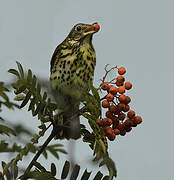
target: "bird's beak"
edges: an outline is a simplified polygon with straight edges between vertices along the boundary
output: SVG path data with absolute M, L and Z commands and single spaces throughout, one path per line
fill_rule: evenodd
M 93 34 L 99 31 L 100 29 L 100 28 L 99 24 L 95 23 L 93 24 L 84 31 L 84 34 L 85 36 L 89 34 Z

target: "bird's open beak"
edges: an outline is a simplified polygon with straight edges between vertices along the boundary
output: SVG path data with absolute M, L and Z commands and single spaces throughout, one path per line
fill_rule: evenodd
M 92 34 L 97 32 L 101 29 L 100 28 L 99 24 L 95 23 L 93 24 L 88 28 L 84 31 L 84 35 Z

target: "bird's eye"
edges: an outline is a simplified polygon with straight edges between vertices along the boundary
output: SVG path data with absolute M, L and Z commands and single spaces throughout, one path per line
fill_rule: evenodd
M 81 26 L 77 26 L 76 29 L 77 31 L 81 31 L 82 27 L 81 29 Z

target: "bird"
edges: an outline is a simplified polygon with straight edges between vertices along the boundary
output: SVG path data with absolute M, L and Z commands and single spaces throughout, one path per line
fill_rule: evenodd
M 57 46 L 53 54 L 51 59 L 50 78 L 51 88 L 55 97 L 58 108 L 58 112 L 61 112 L 62 116 L 62 123 L 64 126 L 63 132 L 58 132 L 57 138 L 64 139 L 64 138 L 68 139 L 73 138 L 71 139 L 76 139 L 80 138 L 80 121 L 79 116 L 75 116 L 79 109 L 80 102 L 84 101 L 85 94 L 88 93 L 93 82 L 95 66 L 96 66 L 96 54 L 92 42 L 93 35 L 101 29 L 98 23 L 88 24 L 78 23 L 73 27 L 68 35 L 62 43 Z

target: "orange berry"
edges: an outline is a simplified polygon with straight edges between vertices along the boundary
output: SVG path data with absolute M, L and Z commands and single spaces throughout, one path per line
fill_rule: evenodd
M 128 112 L 130 110 L 130 106 L 127 104 L 126 104 L 123 109 L 124 112 Z
M 126 130 L 124 129 L 125 130 L 121 130 L 120 133 L 121 136 L 125 136 L 126 134 Z
M 119 95 L 118 99 L 121 103 L 125 103 L 126 100 L 126 96 L 122 94 L 120 95 Z
M 114 129 L 113 131 L 115 135 L 119 135 L 120 134 L 120 130 L 118 129 Z
M 103 126 L 103 120 L 101 119 L 97 119 L 96 121 L 99 126 Z
M 126 126 L 125 128 L 126 132 L 130 132 L 132 129 L 132 127 L 128 127 Z
M 132 87 L 132 83 L 128 82 L 126 82 L 125 85 L 124 85 L 126 90 L 130 90 Z
M 136 116 L 134 117 L 134 121 L 137 125 L 138 124 L 142 123 L 142 118 L 140 116 Z
M 118 88 L 117 88 L 113 86 L 111 86 L 109 90 L 109 92 L 115 96 L 118 91 Z
M 126 120 L 125 120 L 123 124 L 124 124 L 124 127 L 132 127 L 133 123 L 133 121 L 129 119 L 128 119 Z
M 125 80 L 124 76 L 120 75 L 116 77 L 116 80 L 121 83 L 123 83 Z
M 109 90 L 110 86 L 108 83 L 103 83 L 101 87 L 101 89 L 105 90 Z
M 124 67 L 120 67 L 119 69 L 118 67 L 118 71 L 119 75 L 122 75 L 126 73 L 126 68 Z
M 115 113 L 117 111 L 117 107 L 115 105 L 111 105 L 109 108 L 109 110 L 110 112 Z
M 114 116 L 112 112 L 108 111 L 107 111 L 105 115 L 107 118 L 111 118 L 111 120 Z
M 129 104 L 131 102 L 131 98 L 128 96 L 126 96 L 125 104 Z
M 114 96 L 113 95 L 109 93 L 109 94 L 106 95 L 107 102 L 108 100 L 109 102 L 114 100 Z
M 111 141 L 115 140 L 116 136 L 113 132 L 112 134 L 108 134 L 107 136 L 110 141 Z
M 118 106 L 119 111 L 122 111 L 124 109 L 125 105 L 125 104 L 122 103 L 118 103 L 117 108 Z
M 124 113 L 120 113 L 118 116 L 119 121 L 120 120 L 124 120 L 126 116 Z
M 108 118 L 104 118 L 103 121 L 104 126 L 110 126 L 112 123 L 112 119 Z
M 102 107 L 104 108 L 108 108 L 110 105 L 108 101 L 107 100 L 103 100 L 102 103 Z
M 116 121 L 113 120 L 112 130 L 113 129 L 114 129 L 118 127 L 119 123 L 118 117 Z
M 106 135 L 114 133 L 113 132 L 113 131 L 111 127 L 110 126 L 106 126 L 103 128 Z
M 133 118 L 135 117 L 135 111 L 131 110 L 127 113 L 128 118 L 132 119 Z
M 121 130 L 120 131 L 124 130 L 124 125 L 120 123 L 119 123 L 117 127 L 117 129 Z
M 117 82 L 115 84 L 118 86 L 116 87 L 123 86 L 124 82 L 115 81 Z
M 118 92 L 121 94 L 125 93 L 125 87 L 124 86 L 120 86 L 118 89 Z

